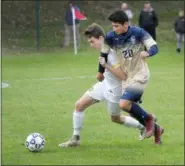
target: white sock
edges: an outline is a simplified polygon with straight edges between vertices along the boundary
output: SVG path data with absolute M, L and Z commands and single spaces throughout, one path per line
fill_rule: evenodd
M 124 125 L 127 127 L 131 127 L 141 129 L 145 128 L 144 127 L 144 126 L 138 122 L 138 121 L 133 118 L 129 116 L 124 116 Z
M 84 112 L 82 111 L 83 112 L 75 111 L 73 113 L 73 135 L 79 135 L 80 137 L 80 132 L 82 127 L 84 116 Z

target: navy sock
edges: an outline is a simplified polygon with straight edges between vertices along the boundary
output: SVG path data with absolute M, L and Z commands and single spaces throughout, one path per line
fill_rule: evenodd
M 133 102 L 131 108 L 129 112 L 130 113 L 140 122 L 142 122 L 142 125 L 146 119 L 148 119 L 149 116 L 147 112 L 142 109 L 138 104 L 134 103 Z
M 145 123 L 146 122 L 142 119 L 140 119 L 138 120 L 137 117 L 136 118 L 133 114 L 129 113 L 129 115 L 137 120 L 140 121 L 138 122 L 144 126 L 146 126 Z

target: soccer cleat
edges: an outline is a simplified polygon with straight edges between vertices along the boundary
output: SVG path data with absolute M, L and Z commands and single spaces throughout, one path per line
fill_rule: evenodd
M 160 126 L 156 124 L 155 126 L 154 137 L 154 143 L 157 144 L 162 144 L 161 137 L 161 136 L 164 132 L 164 129 Z
M 71 139 L 65 142 L 58 145 L 58 146 L 63 148 L 74 147 L 80 146 L 80 136 L 77 135 L 73 135 Z
M 147 138 L 151 137 L 154 133 L 155 119 L 150 113 L 149 116 L 147 120 L 145 121 L 146 133 L 146 138 Z
M 146 128 L 145 127 L 141 129 L 140 128 L 139 138 L 137 138 L 141 141 L 145 139 L 146 135 Z M 154 119 L 155 124 L 157 121 L 157 119 L 155 115 L 153 113 L 152 115 Z
M 145 127 L 144 126 L 141 130 L 140 128 L 139 137 L 138 139 L 141 141 L 145 139 L 146 131 Z

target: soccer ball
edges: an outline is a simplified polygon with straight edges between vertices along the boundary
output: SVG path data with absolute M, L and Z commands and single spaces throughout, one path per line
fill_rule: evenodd
M 25 145 L 28 150 L 32 152 L 37 152 L 41 151 L 44 147 L 45 143 L 45 138 L 39 133 L 33 133 L 29 135 L 26 139 Z

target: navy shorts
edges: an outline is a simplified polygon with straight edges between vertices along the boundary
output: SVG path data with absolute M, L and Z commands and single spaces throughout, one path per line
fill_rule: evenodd
M 142 103 L 141 98 L 143 94 L 143 90 L 129 89 L 128 87 L 126 90 L 125 88 L 123 95 L 122 93 L 121 99 L 127 100 L 135 102 Z

